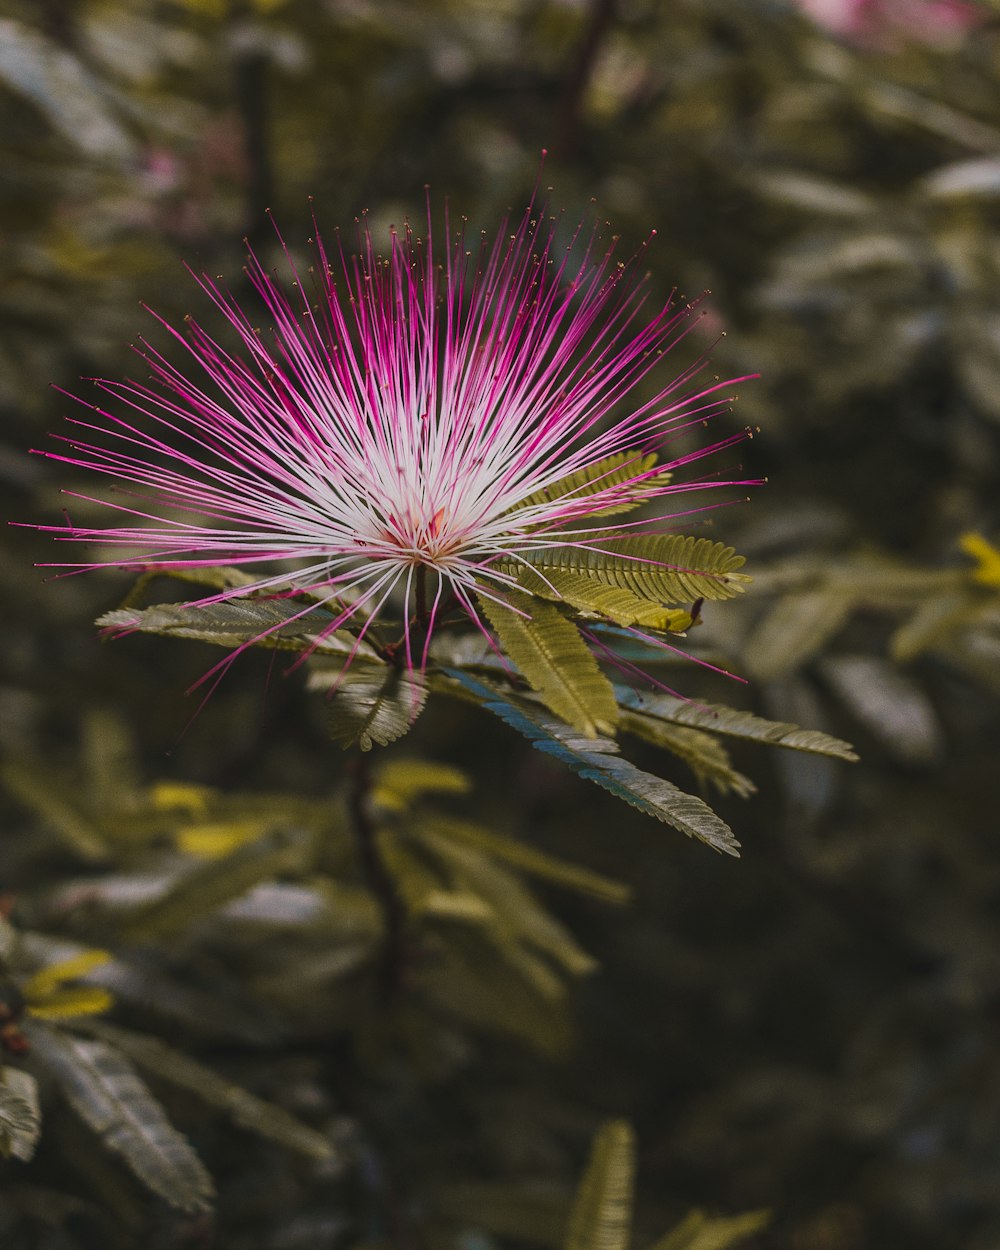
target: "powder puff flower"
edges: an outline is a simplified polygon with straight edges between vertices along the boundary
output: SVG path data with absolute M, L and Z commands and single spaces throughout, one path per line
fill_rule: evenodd
M 355 257 L 314 238 L 316 264 L 300 277 L 286 248 L 292 283 L 284 284 L 251 255 L 245 271 L 265 311 L 250 312 L 236 296 L 204 274 L 196 279 L 220 316 L 227 343 L 189 317 L 183 330 L 162 324 L 187 356 L 183 366 L 142 340 L 136 349 L 151 373 L 150 381 L 95 381 L 114 404 L 95 404 L 52 458 L 116 480 L 114 498 L 96 501 L 117 515 L 107 528 L 46 526 L 58 540 L 107 545 L 110 559 L 60 567 L 198 570 L 225 565 L 253 571 L 246 583 L 197 600 L 192 608 L 246 595 L 306 595 L 299 617 L 327 605 L 323 635 L 344 629 L 370 642 L 389 615 L 397 622 L 395 641 L 380 640 L 381 653 L 424 668 L 434 630 L 464 614 L 491 640 L 511 614 L 525 621 L 554 606 L 665 636 L 670 615 L 622 611 L 621 596 L 669 601 L 637 576 L 651 571 L 699 572 L 647 545 L 664 526 L 623 517 L 640 502 L 686 497 L 668 520 L 700 510 L 696 497 L 723 484 L 716 476 L 686 476 L 691 465 L 744 437 L 744 432 L 670 458 L 663 450 L 726 406 L 729 383 L 696 384 L 704 359 L 640 393 L 639 382 L 662 373 L 665 355 L 695 324 L 690 306 L 668 303 L 649 312 L 647 284 L 596 230 L 580 227 L 566 239 L 561 222 L 534 205 L 475 247 L 445 220 L 447 243 L 438 262 L 429 221 L 423 238 L 407 226 L 380 251 L 363 224 Z M 594 603 L 565 589 L 574 573 L 593 575 Z M 720 565 L 704 582 L 718 588 L 728 581 Z

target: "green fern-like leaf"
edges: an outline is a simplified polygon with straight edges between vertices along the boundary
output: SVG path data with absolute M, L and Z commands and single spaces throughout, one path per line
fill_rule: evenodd
M 635 1165 L 635 1145 L 633 1129 L 625 1120 L 614 1120 L 605 1124 L 596 1136 L 585 1173 L 577 1192 L 570 1215 L 563 1250 L 627 1250 L 630 1238 Z
M 204 586 L 220 590 L 253 585 L 255 579 L 253 575 L 234 567 L 201 568 L 191 569 L 154 567 L 141 574 L 120 604 L 120 609 L 133 608 L 141 603 L 149 587 L 158 580 L 163 579 Z
M 848 591 L 838 588 L 824 587 L 816 590 L 790 594 L 783 597 L 757 626 L 745 646 L 746 661 L 755 677 L 762 681 L 769 681 L 791 673 L 819 653 L 847 621 L 855 606 L 855 599 Z
M 518 511 L 528 507 L 560 500 L 582 498 L 622 486 L 631 479 L 652 469 L 657 459 L 655 453 L 644 455 L 623 451 L 607 457 L 591 465 L 565 476 L 527 496 L 516 505 Z M 605 516 L 627 512 L 637 507 L 650 496 L 652 485 L 661 486 L 670 481 L 670 471 L 663 471 L 628 489 L 628 498 L 598 509 L 588 516 Z
M 409 731 L 426 704 L 427 694 L 426 680 L 418 670 L 403 670 L 387 666 L 356 663 L 336 677 L 338 684 L 330 699 L 329 728 L 332 737 L 345 749 L 357 745 L 364 751 L 370 751 L 376 745 L 384 746 L 399 739 Z M 322 683 L 330 686 L 330 674 L 322 674 Z M 310 682 L 311 688 L 322 688 L 320 682 Z
M 280 1107 L 261 1099 L 158 1039 L 100 1021 L 93 1021 L 74 1026 L 114 1046 L 142 1069 L 163 1080 L 193 1093 L 204 1102 L 221 1110 L 237 1125 L 310 1158 L 321 1160 L 331 1158 L 334 1152 L 328 1139 L 300 1121 Z
M 16 1158 L 27 1163 L 33 1156 L 41 1131 L 41 1118 L 37 1083 L 31 1074 L 12 1067 L 6 1067 L 0 1073 L 0 1156 Z
M 732 1217 L 712 1217 L 699 1210 L 693 1210 L 669 1233 L 655 1242 L 648 1250 L 729 1250 L 766 1226 L 771 1218 L 767 1210 L 748 1212 Z
M 44 820 L 77 857 L 93 863 L 100 863 L 109 857 L 109 847 L 97 822 L 80 807 L 77 794 L 67 793 L 67 787 L 53 785 L 52 777 L 28 762 L 11 759 L 0 765 L 0 780 L 9 791 Z
M 621 707 L 676 724 L 705 730 L 720 734 L 809 753 L 832 756 L 853 762 L 859 759 L 851 744 L 819 731 L 803 729 L 791 723 L 773 721 L 748 712 L 720 705 L 686 701 L 664 693 L 641 693 L 631 688 L 615 685 L 615 695 Z
M 212 1180 L 188 1141 L 169 1123 L 158 1101 L 122 1054 L 104 1041 L 77 1037 L 33 1023 L 28 1030 L 33 1052 L 61 1087 L 69 1104 L 109 1149 L 118 1154 L 146 1186 L 173 1206 L 188 1212 L 209 1210 L 213 1193 Z
M 697 729 L 676 725 L 634 712 L 624 712 L 621 721 L 621 729 L 669 751 L 688 765 L 700 783 L 709 782 L 722 793 L 733 793 L 746 798 L 758 789 L 753 782 L 734 768 L 725 747 L 713 736 Z
M 498 947 L 508 959 L 544 993 L 551 989 L 556 998 L 563 994 L 561 981 L 546 962 L 538 960 L 536 952 L 540 952 L 570 975 L 581 976 L 592 972 L 596 965 L 592 957 L 582 950 L 567 930 L 544 909 L 517 877 L 491 857 L 467 844 L 443 836 L 427 823 L 423 826 L 421 841 L 437 858 L 456 885 L 486 905 L 490 919 L 489 927 Z
M 731 548 L 709 539 L 678 535 L 644 535 L 618 538 L 601 542 L 600 549 L 582 550 L 571 546 L 550 548 L 525 555 L 520 562 L 506 561 L 499 566 L 502 571 L 518 577 L 523 563 L 551 580 L 551 574 L 572 573 L 608 586 L 627 590 L 639 598 L 659 605 L 683 603 L 700 598 L 716 600 L 729 599 L 742 592 L 751 579 L 738 571 L 746 561 Z
M 261 838 L 226 855 L 200 864 L 177 881 L 163 894 L 137 909 L 131 914 L 125 928 L 126 936 L 133 940 L 148 940 L 176 932 L 210 916 L 222 905 L 244 894 L 260 882 L 282 875 L 300 866 L 303 859 L 303 849 L 299 843 L 282 834 L 277 833 Z
M 692 617 L 683 610 L 666 608 L 650 599 L 641 597 L 628 588 L 606 584 L 595 577 L 569 570 L 550 570 L 543 575 L 530 565 L 523 565 L 517 575 L 520 585 L 531 595 L 566 603 L 584 613 L 604 618 L 622 626 L 638 625 L 658 631 L 683 632 L 691 623 Z
M 509 607 L 482 596 L 481 604 L 496 632 L 503 649 L 553 712 L 588 737 L 596 737 L 599 732 L 613 733 L 618 711 L 611 684 L 600 670 L 595 659 L 575 626 L 550 604 L 513 591 L 506 598 Z
M 142 632 L 202 641 L 229 648 L 250 645 L 301 652 L 310 649 L 321 655 L 345 655 L 353 651 L 360 658 L 378 662 L 377 654 L 363 641 L 360 645 L 347 631 L 338 631 L 319 637 L 337 618 L 318 606 L 302 616 L 303 606 L 285 599 L 241 598 L 205 605 L 167 603 L 144 608 L 122 608 L 103 614 L 95 623 L 100 627 L 120 632 Z
M 599 898 L 608 902 L 621 904 L 627 902 L 631 894 L 628 886 L 576 865 L 550 856 L 527 844 L 482 828 L 466 821 L 435 813 L 411 819 L 410 826 L 418 838 L 426 830 L 443 837 L 467 844 L 484 854 L 502 860 L 521 871 L 560 886 Z
M 685 793 L 669 782 L 642 771 L 619 755 L 617 744 L 609 738 L 581 739 L 567 726 L 527 701 L 505 693 L 462 670 L 446 669 L 445 674 L 482 705 L 527 737 L 535 747 L 566 764 L 579 775 L 593 782 L 639 810 L 724 853 L 738 857 L 740 847 L 729 826 L 700 799 Z

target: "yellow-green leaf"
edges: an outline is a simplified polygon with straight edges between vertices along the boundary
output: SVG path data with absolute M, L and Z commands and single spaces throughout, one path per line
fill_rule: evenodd
M 246 843 L 262 836 L 273 822 L 268 818 L 198 823 L 180 828 L 176 834 L 176 846 L 183 852 L 200 858 L 215 859 L 230 853 Z
M 638 625 L 659 631 L 682 632 L 692 624 L 692 616 L 686 611 L 666 608 L 654 600 L 642 597 L 626 587 L 609 585 L 593 576 L 570 570 L 550 570 L 543 575 L 532 565 L 528 564 L 521 567 L 517 575 L 520 584 L 529 594 L 566 603 L 582 612 L 601 617 L 621 626 Z
M 719 740 L 698 729 L 675 725 L 641 713 L 627 711 L 622 714 L 620 726 L 623 731 L 639 737 L 657 746 L 667 749 L 687 764 L 700 782 L 709 782 L 722 793 L 733 792 L 744 798 L 756 792 L 757 787 L 751 780 L 733 767 L 727 751 Z
M 622 904 L 629 900 L 632 892 L 628 886 L 572 863 L 555 858 L 527 844 L 485 829 L 466 821 L 436 813 L 416 819 L 410 827 L 419 838 L 423 830 L 466 843 L 484 854 L 502 860 L 521 871 L 561 886 L 594 896 L 608 902 Z
M 556 501 L 578 499 L 625 486 L 628 482 L 652 469 L 656 462 L 656 453 L 644 454 L 622 451 L 565 476 L 525 497 L 511 511 L 520 511 L 526 508 Z M 664 470 L 622 491 L 623 499 L 588 512 L 588 516 L 604 516 L 627 512 L 638 506 L 654 493 L 653 487 L 665 485 L 673 475 Z
M 480 602 L 498 636 L 502 648 L 552 711 L 566 722 L 589 737 L 595 737 L 600 733 L 613 733 L 619 715 L 612 687 L 574 625 L 550 604 L 519 592 L 509 592 L 503 604 L 481 595 Z
M 967 532 L 960 537 L 959 545 L 964 553 L 970 556 L 977 562 L 971 574 L 973 580 L 982 585 L 1000 589 L 1000 550 L 987 540 L 982 534 L 975 532 Z
M 729 1250 L 766 1226 L 770 1219 L 770 1213 L 765 1210 L 749 1212 L 733 1217 L 710 1217 L 700 1210 L 693 1210 L 669 1233 L 654 1243 L 648 1250 Z
M 110 1009 L 114 1003 L 113 996 L 106 990 L 97 986 L 80 986 L 52 991 L 39 1001 L 32 1001 L 29 995 L 29 1014 L 36 1019 L 49 1020 L 63 1020 L 100 1014 Z
M 615 693 L 621 707 L 651 717 L 720 734 L 809 753 L 833 756 L 853 762 L 859 759 L 851 744 L 820 731 L 803 729 L 793 723 L 773 721 L 743 710 L 738 710 L 722 705 L 685 700 L 662 692 L 642 692 L 616 684 Z
M 23 992 L 29 1000 L 42 997 L 60 988 L 64 982 L 80 978 L 109 962 L 111 956 L 108 951 L 94 948 L 84 951 L 72 957 L 49 965 L 33 975 L 23 986 Z
M 427 692 L 425 679 L 419 670 L 403 670 L 383 665 L 355 664 L 340 677 L 340 684 L 330 700 L 329 728 L 332 737 L 345 748 L 357 744 L 362 751 L 370 751 L 375 744 L 385 746 L 406 734 L 426 704 Z
M 661 605 L 704 599 L 719 600 L 729 599 L 742 592 L 751 579 L 739 571 L 745 561 L 732 548 L 706 538 L 677 535 L 644 535 L 602 540 L 589 550 L 566 545 L 523 554 L 517 562 L 507 561 L 499 565 L 501 571 L 517 576 L 524 563 L 551 580 L 552 574 L 571 573 L 611 586 L 628 590 L 639 598 Z
M 605 1123 L 595 1139 L 586 1171 L 576 1195 L 570 1215 L 564 1246 L 566 1250 L 627 1250 L 630 1236 L 635 1162 L 635 1146 L 633 1129 L 624 1119 Z
M 406 759 L 402 760 L 391 760 L 382 765 L 377 772 L 373 795 L 375 802 L 384 808 L 394 811 L 406 810 L 415 800 L 426 794 L 437 793 L 467 793 L 471 787 L 471 782 L 465 774 L 453 766 L 426 760 Z

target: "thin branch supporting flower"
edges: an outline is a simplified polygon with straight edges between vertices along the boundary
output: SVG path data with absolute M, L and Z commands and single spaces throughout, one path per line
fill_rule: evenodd
M 380 908 L 383 926 L 383 936 L 379 967 L 377 973 L 380 996 L 386 1001 L 395 997 L 401 988 L 405 966 L 405 939 L 406 911 L 405 904 L 384 857 L 379 842 L 379 834 L 370 811 L 372 780 L 368 756 L 359 753 L 348 759 L 346 768 L 348 781 L 346 800 L 349 821 L 366 881 Z

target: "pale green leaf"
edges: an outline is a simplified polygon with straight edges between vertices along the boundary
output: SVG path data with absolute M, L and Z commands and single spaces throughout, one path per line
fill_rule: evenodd
M 114 114 L 111 96 L 104 85 L 71 50 L 28 25 L 12 18 L 2 18 L 0 22 L 0 81 L 7 88 L 30 100 L 46 117 L 50 124 L 78 149 L 93 159 L 121 164 L 131 163 L 137 155 L 135 142 Z
M 895 660 L 903 662 L 911 660 L 936 644 L 947 640 L 953 633 L 974 620 L 981 602 L 980 597 L 965 587 L 949 593 L 929 597 L 921 601 L 915 610 L 898 628 L 890 639 L 890 653 Z
M 730 547 L 706 538 L 663 534 L 624 537 L 600 541 L 600 549 L 584 550 L 568 545 L 527 553 L 516 563 L 502 563 L 499 568 L 516 576 L 522 564 L 527 564 L 546 577 L 554 573 L 569 572 L 593 579 L 606 585 L 627 589 L 640 598 L 662 605 L 687 602 L 700 598 L 715 600 L 729 599 L 742 592 L 751 579 L 739 571 L 745 561 Z
M 662 692 L 642 693 L 624 686 L 615 686 L 615 693 L 621 707 L 676 724 L 703 729 L 720 734 L 810 753 L 833 756 L 854 762 L 858 758 L 850 744 L 820 731 L 802 729 L 792 723 L 769 720 L 749 712 L 718 705 L 684 700 Z
M 188 1141 L 170 1124 L 157 1100 L 121 1052 L 101 1040 L 77 1037 L 39 1025 L 30 1025 L 30 1039 L 33 1052 L 59 1084 L 71 1106 L 108 1149 L 120 1154 L 127 1165 L 147 1187 L 173 1206 L 188 1211 L 209 1210 L 214 1188 L 210 1177 Z
M 569 621 L 552 605 L 518 592 L 510 592 L 503 605 L 481 596 L 481 604 L 505 651 L 552 712 L 589 737 L 613 732 L 618 713 L 611 684 L 600 670 L 595 659 L 573 623 Z
M 22 761 L 7 760 L 0 767 L 0 780 L 22 803 L 31 808 L 57 833 L 70 849 L 82 859 L 95 863 L 106 859 L 109 851 L 101 831 L 93 820 L 66 793 L 66 788 L 54 785 L 51 776 Z
M 0 1072 L 0 1156 L 12 1157 L 26 1163 L 32 1158 L 41 1133 L 41 1118 L 37 1082 L 31 1074 L 7 1065 Z
M 464 843 L 485 854 L 502 860 L 519 870 L 561 886 L 611 902 L 620 904 L 628 901 L 632 892 L 628 886 L 568 862 L 557 859 L 527 844 L 484 829 L 469 822 L 436 813 L 416 818 L 411 827 L 418 838 L 424 829 Z
M 813 657 L 835 636 L 853 611 L 855 604 L 851 595 L 840 589 L 823 588 L 789 595 L 782 598 L 756 627 L 743 649 L 747 665 L 758 680 L 769 681 L 789 674 Z
M 232 589 L 252 586 L 256 579 L 251 573 L 232 567 L 202 567 L 193 569 L 154 567 L 140 575 L 128 593 L 119 605 L 119 609 L 134 608 L 140 604 L 149 586 L 161 579 L 209 587 L 218 590 Z
M 622 730 L 668 750 L 688 765 L 700 783 L 709 782 L 722 793 L 733 793 L 746 798 L 758 789 L 753 782 L 734 768 L 725 747 L 715 738 L 701 730 L 673 724 L 641 713 L 628 711 L 623 713 L 620 724 Z
M 654 1243 L 648 1250 L 729 1250 L 768 1225 L 771 1214 L 765 1210 L 754 1211 L 731 1217 L 711 1217 L 699 1210 L 693 1210 L 672 1231 Z
M 563 1250 L 628 1250 L 631 1227 L 635 1164 L 635 1142 L 632 1127 L 624 1119 L 606 1122 L 596 1136 L 585 1173 L 577 1192 L 570 1215 Z
M 200 863 L 173 884 L 167 891 L 132 913 L 125 926 L 125 934 L 131 940 L 148 940 L 186 929 L 216 912 L 223 904 L 244 894 L 259 882 L 283 875 L 301 866 L 304 851 L 301 845 L 278 833 L 238 849 L 229 855 Z
M 889 661 L 879 656 L 859 654 L 841 654 L 821 660 L 820 666 L 823 677 L 851 711 L 884 745 L 889 752 L 904 764 L 926 765 L 939 755 L 943 741 L 942 730 L 932 702 L 927 694 L 911 677 Z
M 113 1045 L 141 1068 L 169 1083 L 192 1092 L 205 1103 L 222 1111 L 236 1125 L 312 1159 L 329 1159 L 335 1154 L 328 1139 L 280 1107 L 260 1098 L 156 1038 L 103 1022 L 87 1022 L 86 1032 Z
M 513 874 L 476 849 L 435 832 L 430 821 L 424 821 L 419 835 L 424 846 L 430 848 L 447 866 L 456 884 L 481 899 L 489 908 L 494 921 L 493 926 L 506 956 L 511 957 L 511 944 L 525 944 L 547 955 L 573 976 L 588 975 L 596 966 L 594 959 L 582 950 L 565 927 L 546 911 Z M 540 974 L 529 951 L 521 950 L 515 954 L 515 964 L 545 992 L 551 985 L 551 974 L 546 968 Z
M 535 747 L 566 764 L 579 775 L 593 782 L 639 810 L 724 853 L 738 857 L 739 845 L 728 825 L 699 798 L 685 793 L 669 782 L 642 771 L 618 754 L 618 746 L 613 740 L 605 738 L 590 739 L 578 737 L 571 728 L 561 723 L 527 701 L 504 693 L 463 671 L 451 669 L 444 672 L 500 718 L 530 739 Z
M 375 651 L 363 641 L 359 644 L 348 632 L 339 630 L 325 633 L 337 618 L 328 611 L 316 606 L 303 615 L 303 605 L 277 598 L 235 598 L 226 601 L 199 606 L 191 603 L 167 603 L 144 608 L 120 608 L 104 614 L 95 622 L 99 627 L 123 633 L 136 631 L 202 641 L 230 648 L 250 645 L 301 652 L 309 650 L 318 655 L 347 655 L 357 646 L 356 657 L 378 662 Z
M 406 670 L 391 667 L 355 663 L 339 676 L 336 691 L 330 696 L 329 729 L 332 737 L 344 748 L 358 745 L 362 751 L 370 751 L 375 744 L 383 746 L 395 741 L 407 733 L 422 711 L 427 699 L 427 688 L 424 676 L 418 669 Z

